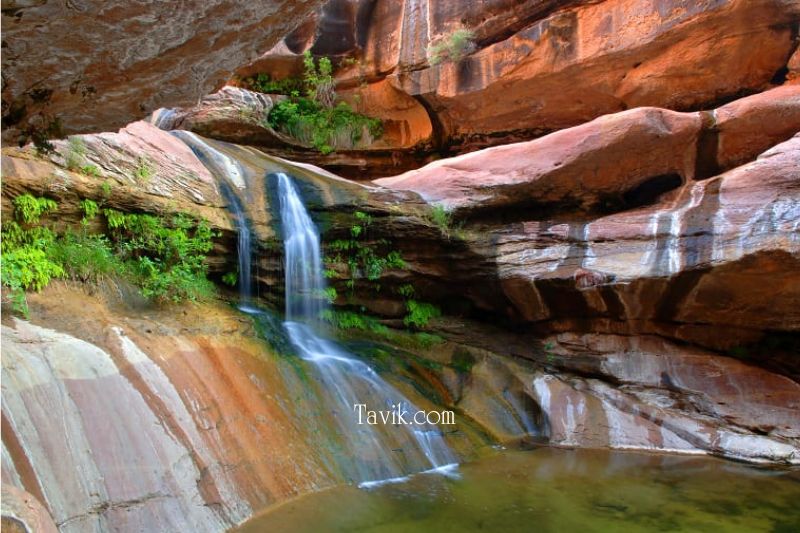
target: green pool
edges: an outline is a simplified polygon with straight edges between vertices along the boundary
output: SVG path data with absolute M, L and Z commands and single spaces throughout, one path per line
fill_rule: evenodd
M 438 532 L 498 531 L 567 532 L 643 532 L 666 531 L 727 532 L 800 532 L 800 471 L 767 469 L 704 457 L 647 455 L 638 453 L 542 448 L 529 451 L 502 451 L 459 468 L 458 479 L 423 473 L 401 483 L 383 485 L 369 490 L 343 486 L 299 498 L 272 509 L 243 524 L 239 533 L 273 531 L 313 532 L 334 531 L 387 532 L 425 531 Z

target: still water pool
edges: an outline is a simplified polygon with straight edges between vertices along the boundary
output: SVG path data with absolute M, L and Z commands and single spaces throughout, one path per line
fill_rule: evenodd
M 292 500 L 253 518 L 239 529 L 239 533 L 274 531 L 310 532 L 339 531 L 379 532 L 496 532 L 643 532 L 666 531 L 728 532 L 800 532 L 800 471 L 764 469 L 711 458 L 647 455 L 635 453 L 543 448 L 529 451 L 504 451 L 459 467 L 460 477 L 453 479 L 437 475 L 417 475 L 403 483 L 389 484 L 368 490 L 342 486 Z

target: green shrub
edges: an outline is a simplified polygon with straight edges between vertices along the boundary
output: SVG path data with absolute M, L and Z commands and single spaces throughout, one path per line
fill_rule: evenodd
M 425 217 L 432 223 L 438 227 L 442 234 L 449 239 L 454 236 L 461 238 L 463 238 L 462 227 L 462 223 L 454 224 L 452 212 L 448 211 L 444 206 L 436 204 L 437 205 L 432 205 L 430 210 Z
M 337 290 L 333 287 L 326 287 L 324 290 L 324 297 L 330 304 L 334 303 L 338 296 Z
M 115 210 L 104 209 L 105 215 L 116 254 L 127 263 L 130 272 L 146 297 L 177 302 L 186 299 L 195 300 L 210 294 L 212 286 L 206 277 L 207 267 L 204 262 L 206 254 L 213 248 L 213 233 L 206 220 L 197 220 L 187 215 L 174 215 L 169 220 L 145 214 L 123 214 Z
M 271 111 L 268 117 L 268 124 L 274 129 L 290 136 L 303 143 L 310 144 L 323 154 L 328 154 L 340 148 L 351 148 L 364 138 L 368 143 L 382 135 L 382 124 L 380 120 L 354 112 L 347 103 L 341 102 L 332 108 L 324 108 L 309 98 L 298 97 L 279 102 Z
M 143 183 L 147 183 L 152 177 L 154 173 L 153 167 L 150 161 L 144 156 L 140 156 L 137 160 L 137 165 L 134 172 L 135 179 L 139 182 Z
M 53 200 L 23 194 L 12 201 L 14 208 L 13 219 L 2 224 L 2 283 L 6 288 L 14 310 L 28 316 L 25 291 L 40 291 L 54 278 L 69 278 L 86 282 L 112 275 L 124 277 L 137 285 L 145 297 L 172 301 L 193 300 L 210 294 L 214 287 L 206 277 L 205 257 L 212 247 L 213 234 L 207 222 L 187 215 L 177 215 L 167 218 L 136 214 L 125 214 L 109 209 L 103 210 L 109 234 L 89 234 L 89 222 L 101 212 L 97 203 L 89 199 L 81 200 L 80 206 L 84 214 L 81 231 L 77 233 L 69 229 L 60 236 L 40 222 L 41 216 L 56 210 L 58 206 Z
M 436 65 L 448 61 L 455 62 L 459 62 L 476 50 L 475 40 L 475 33 L 471 30 L 464 28 L 460 28 L 444 36 L 436 42 L 429 45 L 427 51 L 428 60 L 431 65 Z
M 450 227 L 452 220 L 452 216 L 450 212 L 446 210 L 445 206 L 439 205 L 433 205 L 431 211 L 431 221 L 441 229 L 446 229 Z
M 95 177 L 100 177 L 100 171 L 98 166 L 91 164 L 80 167 L 80 171 L 84 174 Z
M 381 334 L 387 334 L 388 328 L 382 324 L 375 318 L 371 316 L 350 311 L 344 311 L 327 309 L 323 311 L 321 316 L 322 320 L 330 324 L 337 329 L 344 330 L 354 329 L 364 331 Z
M 41 216 L 49 212 L 57 210 L 58 207 L 55 201 L 43 197 L 37 198 L 29 194 L 23 194 L 13 199 L 12 203 L 14 207 L 14 217 L 21 222 L 28 224 L 34 224 L 38 222 Z
M 119 258 L 115 255 L 111 244 L 104 235 L 90 235 L 68 232 L 53 243 L 49 254 L 53 261 L 63 266 L 64 271 L 63 275 L 71 279 L 84 282 L 96 282 L 107 276 L 124 274 L 125 268 Z
M 268 125 L 274 129 L 298 140 L 303 143 L 312 145 L 323 154 L 328 154 L 339 148 L 351 148 L 364 139 L 368 143 L 382 135 L 383 131 L 381 120 L 356 113 L 346 102 L 337 102 L 331 62 L 326 58 L 321 58 L 317 65 L 309 52 L 304 55 L 304 97 L 298 89 L 289 92 L 290 98 L 279 102 L 273 107 L 267 119 Z
M 99 210 L 97 203 L 89 199 L 84 199 L 79 204 L 84 213 L 84 219 L 89 220 L 93 219 L 97 214 Z
M 68 140 L 67 152 L 65 158 L 66 167 L 71 170 L 78 170 L 85 164 L 86 147 L 85 143 L 80 137 L 72 136 Z
M 330 59 L 323 57 L 316 64 L 309 50 L 304 53 L 304 80 L 306 87 L 306 94 L 311 100 L 325 108 L 332 108 L 336 100 L 335 87 L 335 81 L 332 76 L 332 65 Z
M 295 78 L 290 78 L 278 80 L 273 80 L 269 74 L 265 73 L 260 73 L 252 77 L 245 78 L 243 81 L 246 87 L 250 90 L 267 94 L 283 94 L 288 95 L 295 91 L 300 92 L 305 88 L 302 80 Z
M 14 310 L 26 316 L 28 312 L 25 290 L 40 291 L 53 279 L 65 275 L 61 265 L 50 258 L 48 254 L 52 249 L 56 236 L 50 229 L 37 225 L 44 214 L 57 210 L 57 202 L 46 198 L 36 198 L 29 194 L 23 194 L 11 201 L 14 208 L 12 220 L 4 223 L 2 227 L 2 239 L 1 243 L 2 263 L 1 273 L 2 283 L 7 289 Z
M 222 276 L 222 282 L 227 285 L 233 287 L 237 286 L 238 280 L 238 272 L 228 272 Z
M 439 308 L 430 303 L 420 302 L 413 300 L 408 300 L 406 303 L 408 314 L 404 317 L 403 321 L 406 326 L 421 329 L 426 327 L 431 319 L 436 318 L 441 316 L 441 312 Z
M 347 287 L 352 290 L 355 285 L 355 280 L 359 278 L 365 278 L 370 281 L 377 281 L 386 269 L 404 269 L 407 265 L 398 251 L 392 250 L 382 253 L 390 243 L 385 240 L 379 240 L 375 242 L 366 241 L 368 229 L 372 222 L 372 217 L 367 213 L 357 210 L 354 214 L 354 222 L 350 229 L 350 238 L 332 241 L 329 245 L 329 249 L 335 252 L 334 256 L 325 258 L 326 267 L 325 276 L 338 277 L 336 267 L 338 265 L 346 264 L 350 275 L 346 283 Z M 376 291 L 381 286 L 375 285 Z
M 404 284 L 397 289 L 398 294 L 399 294 L 405 298 L 408 299 L 413 297 L 415 292 L 413 285 L 409 284 Z

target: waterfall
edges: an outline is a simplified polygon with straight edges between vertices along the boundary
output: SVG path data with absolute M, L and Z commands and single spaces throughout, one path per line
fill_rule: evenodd
M 370 425 L 359 421 L 355 405 L 366 404 L 370 410 L 390 410 L 394 408 L 406 413 L 411 420 L 419 410 L 404 395 L 381 378 L 370 366 L 354 357 L 335 343 L 318 334 L 313 327 L 325 305 L 323 294 L 324 284 L 319 234 L 306 209 L 291 178 L 284 173 L 277 173 L 279 200 L 285 252 L 286 329 L 293 345 L 301 357 L 316 367 L 320 380 L 335 404 L 330 406 L 355 463 L 355 476 L 363 488 L 388 481 L 402 480 L 415 471 L 436 471 L 446 473 L 456 465 L 456 459 L 445 443 L 440 430 L 433 424 Z
M 242 204 L 238 197 L 229 187 L 221 187 L 222 191 L 228 202 L 229 207 L 233 214 L 237 235 L 238 274 L 237 278 L 240 297 L 240 306 L 247 307 L 251 299 L 252 276 L 251 271 L 252 252 L 250 227 Z
M 245 174 L 244 168 L 234 159 L 214 148 L 194 133 L 181 130 L 169 132 L 184 142 L 212 173 L 222 178 L 219 182 L 220 190 L 232 213 L 237 234 L 237 248 L 238 264 L 237 281 L 240 297 L 240 308 L 245 311 L 254 311 L 249 305 L 252 295 L 252 276 L 251 272 L 252 252 L 252 244 L 250 226 L 242 202 L 232 187 L 242 190 L 246 189 Z
M 345 453 L 340 462 L 347 476 L 365 487 L 390 481 L 404 480 L 410 473 L 431 471 L 447 474 L 457 465 L 456 459 L 446 444 L 438 427 L 432 424 L 371 425 L 360 422 L 356 406 L 365 403 L 368 409 L 385 411 L 398 410 L 411 419 L 419 410 L 410 400 L 380 377 L 371 367 L 334 342 L 321 336 L 314 327 L 325 308 L 323 268 L 319 234 L 304 205 L 291 178 L 283 172 L 277 172 L 276 177 L 285 252 L 285 330 L 297 354 L 311 365 L 321 386 L 321 395 L 326 403 L 324 411 L 332 413 L 334 422 L 333 430 L 345 446 Z M 251 262 L 253 253 L 250 224 L 239 191 L 246 191 L 245 170 L 240 162 L 193 133 L 177 130 L 170 133 L 182 140 L 218 179 L 220 190 L 228 203 L 238 235 L 238 254 L 240 309 L 254 315 L 262 316 L 263 312 L 251 305 Z

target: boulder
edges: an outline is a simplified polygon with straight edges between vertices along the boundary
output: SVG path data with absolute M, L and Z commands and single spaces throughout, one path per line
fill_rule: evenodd
M 510 208 L 525 209 L 536 218 L 536 207 L 551 209 L 555 206 L 577 206 L 584 209 L 593 209 L 612 199 L 623 200 L 623 196 L 655 180 L 658 186 L 674 188 L 687 178 L 693 177 L 696 151 L 695 147 L 701 127 L 699 115 L 684 114 L 653 108 L 639 108 L 602 117 L 583 125 L 563 130 L 533 141 L 496 147 L 434 162 L 420 169 L 396 177 L 374 180 L 380 186 L 417 192 L 427 201 L 439 203 L 457 214 Z
M 800 85 L 786 85 L 729 103 L 713 111 L 714 124 L 712 130 L 716 131 L 718 137 L 715 156 L 717 167 L 726 170 L 747 162 L 753 159 L 753 154 L 760 153 L 775 145 L 788 139 L 800 130 Z

